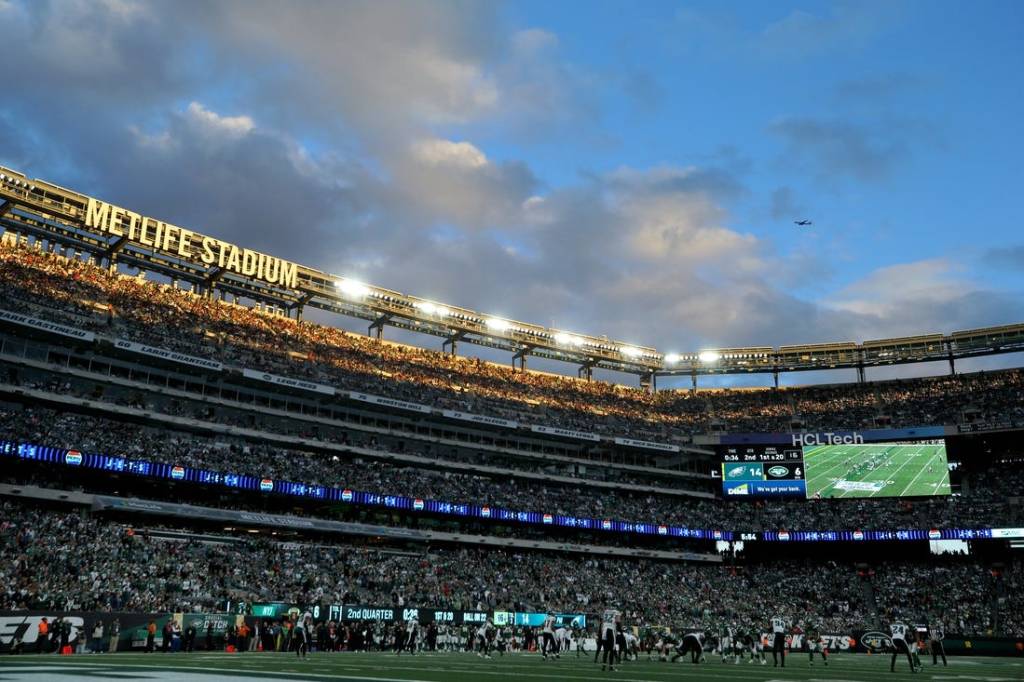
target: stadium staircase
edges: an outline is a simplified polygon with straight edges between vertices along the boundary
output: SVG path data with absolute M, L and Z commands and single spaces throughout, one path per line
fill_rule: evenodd
M 880 627 L 880 619 L 876 597 L 873 587 L 873 583 L 871 579 L 865 579 L 860 581 L 863 602 L 865 606 L 864 612 L 872 615 L 873 622 L 870 625 L 875 628 Z

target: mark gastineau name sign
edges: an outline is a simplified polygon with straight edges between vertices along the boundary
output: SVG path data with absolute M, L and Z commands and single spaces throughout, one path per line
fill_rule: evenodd
M 248 249 L 135 213 L 89 197 L 85 220 L 86 226 L 117 237 L 126 237 L 129 241 L 191 260 L 218 267 L 242 276 L 257 279 L 266 283 L 294 289 L 298 287 L 298 266 L 294 263 Z

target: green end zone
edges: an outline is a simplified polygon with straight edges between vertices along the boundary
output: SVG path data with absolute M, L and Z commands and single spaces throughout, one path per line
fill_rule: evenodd
M 602 672 L 591 656 L 578 658 L 572 653 L 557 660 L 545 661 L 535 654 L 517 654 L 485 660 L 466 653 L 425 654 L 399 657 L 389 653 L 315 653 L 300 661 L 292 654 L 155 653 L 151 654 L 78 655 L 69 657 L 24 655 L 0 657 L 0 681 L 66 682 L 72 680 L 148 680 L 152 682 L 237 682 L 244 679 L 270 681 L 308 681 L 344 680 L 348 682 L 524 682 L 610 680 L 641 682 L 723 682 L 730 679 L 745 682 L 771 682 L 782 680 L 797 682 L 875 682 L 882 679 L 898 682 L 1018 682 L 1024 678 L 1024 665 L 1019 658 L 952 657 L 948 667 L 932 666 L 928 656 L 922 656 L 923 673 L 911 674 L 904 659 L 897 661 L 896 673 L 890 673 L 888 655 L 834 654 L 825 668 L 819 660 L 809 666 L 806 654 L 787 654 L 785 668 L 772 668 L 770 655 L 768 665 L 720 663 L 717 656 L 710 655 L 704 664 L 648 662 L 643 654 L 639 661 L 623 663 L 617 672 Z
M 849 445 L 837 444 L 804 448 L 804 458 L 807 498 L 841 498 L 898 497 L 950 495 L 950 487 L 945 445 L 933 443 L 881 443 Z

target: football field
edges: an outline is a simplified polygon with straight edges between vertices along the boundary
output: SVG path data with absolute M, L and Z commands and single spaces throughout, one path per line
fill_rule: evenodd
M 880 443 L 882 444 L 826 445 L 806 448 L 804 452 L 807 497 L 842 498 L 948 495 L 951 491 L 944 444 L 918 443 Z
M 398 657 L 389 653 L 315 653 L 300 661 L 292 654 L 270 653 L 231 654 L 219 653 L 78 655 L 69 657 L 25 655 L 0 657 L 0 680 L 41 682 L 92 679 L 216 682 L 237 682 L 244 679 L 271 681 L 310 681 L 343 680 L 350 682 L 521 682 L 608 680 L 639 682 L 666 682 L 683 679 L 693 682 L 722 682 L 729 679 L 741 682 L 876 682 L 880 679 L 902 682 L 933 680 L 937 682 L 1018 682 L 1024 678 L 1024 663 L 1018 658 L 953 657 L 948 667 L 933 667 L 926 657 L 923 672 L 912 675 L 905 660 L 898 660 L 895 674 L 890 672 L 888 655 L 834 654 L 827 668 L 818 661 L 810 667 L 806 655 L 788 654 L 786 668 L 774 668 L 769 660 L 768 665 L 722 663 L 714 656 L 701 665 L 647 661 L 643 654 L 639 661 L 623 663 L 617 672 L 602 672 L 590 657 L 576 658 L 574 654 L 546 662 L 535 654 L 517 654 L 485 660 L 466 653 L 441 653 Z

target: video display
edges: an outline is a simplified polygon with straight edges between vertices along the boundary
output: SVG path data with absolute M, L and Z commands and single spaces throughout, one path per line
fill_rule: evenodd
M 802 449 L 808 499 L 831 498 L 904 497 L 947 495 L 951 493 L 945 442 L 941 439 L 911 442 L 805 445 Z

